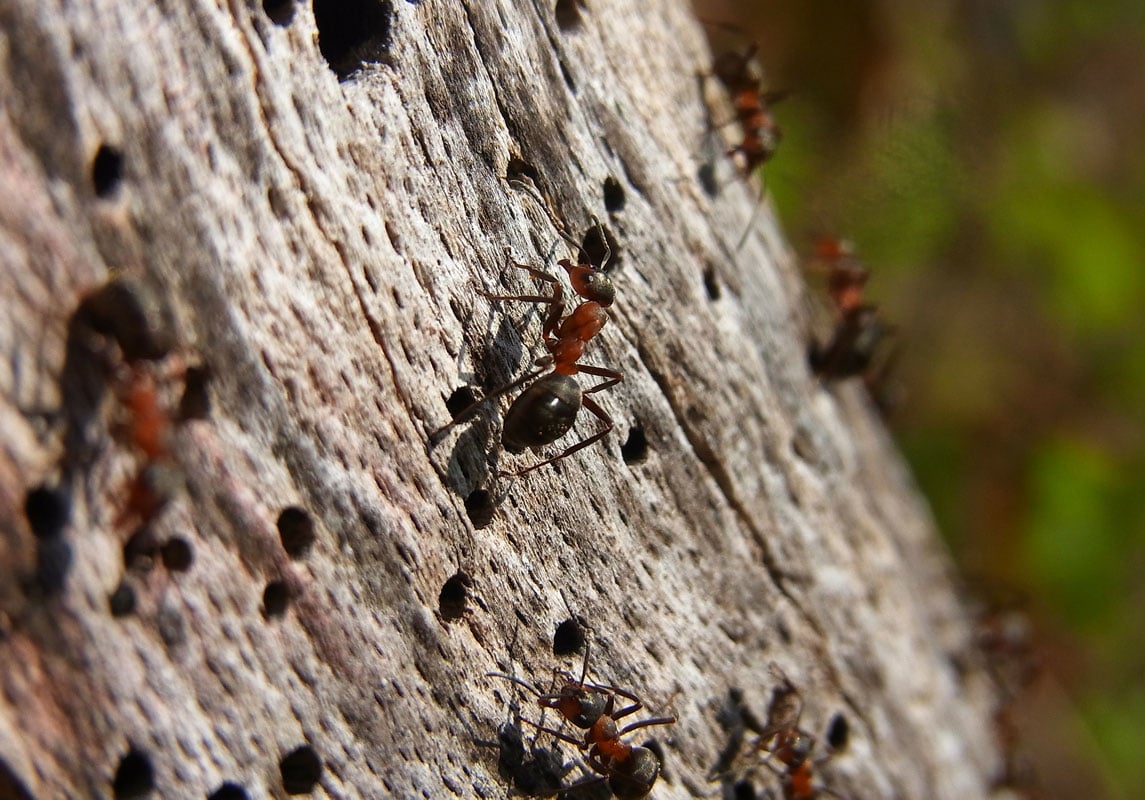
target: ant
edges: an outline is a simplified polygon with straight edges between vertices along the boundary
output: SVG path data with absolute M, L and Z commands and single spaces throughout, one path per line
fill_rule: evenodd
M 851 244 L 847 241 L 827 238 L 816 244 L 816 261 L 828 269 L 827 288 L 837 314 L 837 322 L 831 338 L 825 345 L 813 340 L 809 354 L 810 363 L 814 372 L 826 379 L 842 379 L 867 374 L 884 339 L 894 333 L 894 328 L 883 321 L 876 306 L 865 302 L 863 291 L 870 272 L 855 255 Z
M 771 672 L 780 682 L 773 691 L 768 710 L 767 722 L 756 743 L 756 749 L 766 752 L 764 763 L 781 777 L 784 800 L 815 800 L 824 795 L 842 797 L 832 790 L 816 786 L 813 767 L 831 758 L 833 753 L 816 760 L 810 758 L 816 742 L 815 737 L 799 727 L 803 704 L 801 695 L 777 665 L 771 664 Z M 784 765 L 778 769 L 771 762 L 772 757 Z
M 587 644 L 584 665 L 579 679 L 564 671 L 554 673 L 564 678 L 558 691 L 544 693 L 519 678 L 501 673 L 487 673 L 491 677 L 498 677 L 511 681 L 535 694 L 539 708 L 556 710 L 568 723 L 586 732 L 581 738 L 526 720 L 521 720 L 576 747 L 586 754 L 585 760 L 589 767 L 601 777 L 588 779 L 567 787 L 565 791 L 606 779 L 610 789 L 619 800 L 632 800 L 645 797 L 650 793 L 661 771 L 661 760 L 651 748 L 628 744 L 620 738 L 635 730 L 652 726 L 673 724 L 678 720 L 675 715 L 641 720 L 617 727 L 622 719 L 642 709 L 645 704 L 634 694 L 615 686 L 585 682 L 589 654 Z M 617 697 L 629 703 L 619 709 Z
M 749 176 L 775 155 L 782 137 L 782 132 L 772 112 L 772 106 L 787 97 L 788 91 L 763 89 L 764 80 L 756 58 L 759 45 L 752 43 L 741 53 L 732 51 L 722 53 L 714 62 L 711 74 L 723 85 L 730 95 L 735 117 L 716 128 L 736 123 L 741 127 L 742 141 L 727 151 L 726 155 L 733 159 L 744 177 Z M 737 251 L 750 231 L 763 199 L 764 188 L 761 184 L 761 190 L 746 229 L 737 246 Z M 708 22 L 713 26 L 735 30 L 733 26 L 715 22 Z
M 459 413 L 449 425 L 435 433 L 435 437 L 469 416 L 477 405 L 501 396 L 535 380 L 513 402 L 505 415 L 502 432 L 502 444 L 507 451 L 514 454 L 552 444 L 571 429 L 582 406 L 604 423 L 604 428 L 552 457 L 510 474 L 518 477 L 565 458 L 603 439 L 614 429 L 614 420 L 590 395 L 606 390 L 623 380 L 622 372 L 579 363 L 587 345 L 609 321 L 607 310 L 615 299 L 615 288 L 605 270 L 613 254 L 600 223 L 594 216 L 594 222 L 605 250 L 599 267 L 590 263 L 574 263 L 568 258 L 557 261 L 567 274 L 573 290 L 583 301 L 565 316 L 566 303 L 563 286 L 557 277 L 541 269 L 510 260 L 513 265 L 551 287 L 553 293 L 546 295 L 497 295 L 478 287 L 477 293 L 488 299 L 530 302 L 549 306 L 542 327 L 542 339 L 548 354 L 537 359 L 535 364 L 538 368 L 492 393 Z M 513 179 L 509 184 L 524 191 L 540 205 L 562 238 L 577 252 L 581 250 L 531 184 Z M 581 372 L 606 379 L 583 391 L 573 376 Z

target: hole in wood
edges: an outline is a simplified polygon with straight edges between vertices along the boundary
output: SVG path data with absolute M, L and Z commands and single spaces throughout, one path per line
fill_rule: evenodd
M 193 551 L 189 542 L 181 537 L 172 537 L 165 542 L 160 549 L 160 554 L 163 565 L 169 570 L 175 572 L 183 572 L 189 569 L 193 561 Z
M 630 465 L 640 463 L 646 460 L 648 455 L 648 443 L 645 432 L 641 426 L 635 426 L 630 429 L 628 437 L 621 447 L 621 453 L 625 463 Z
M 300 559 L 307 556 L 315 540 L 316 536 L 313 522 L 308 512 L 301 508 L 294 506 L 283 509 L 278 519 L 277 525 L 283 548 L 292 559 Z
M 154 790 L 154 772 L 150 757 L 144 752 L 133 747 L 122 757 L 116 770 L 113 784 L 113 793 L 116 800 L 122 800 L 142 797 Z
M 314 0 L 313 9 L 318 32 L 319 48 L 329 66 L 341 80 L 346 80 L 368 63 L 383 63 L 388 61 L 392 40 L 392 20 L 394 11 L 392 0 Z
M 290 589 L 286 582 L 281 580 L 276 580 L 267 583 L 264 589 L 262 611 L 263 617 L 269 619 L 283 616 L 288 608 L 290 600 Z
M 25 516 L 34 536 L 40 539 L 49 539 L 61 536 L 70 519 L 71 508 L 70 498 L 58 488 L 40 485 L 27 492 L 24 505 Z
M 721 288 L 714 271 L 710 266 L 703 272 L 703 281 L 706 295 L 710 301 L 715 301 L 719 299 L 721 295 Z
M 211 374 L 210 369 L 204 364 L 199 364 L 187 368 L 184 375 L 184 390 L 180 400 L 179 413 L 182 420 L 198 420 L 207 419 L 210 415 L 210 396 L 208 390 Z
M 439 594 L 439 614 L 445 622 L 452 622 L 461 618 L 465 612 L 469 589 L 472 584 L 470 577 L 465 572 L 459 571 L 448 579 L 443 585 Z
M 582 24 L 581 11 L 579 0 L 558 0 L 555 7 L 555 15 L 557 23 L 561 30 L 567 33 L 574 32 L 580 28 Z
M 603 189 L 604 203 L 607 210 L 611 213 L 616 213 L 622 210 L 626 203 L 626 195 L 623 187 L 616 178 L 610 176 L 604 180 Z
M 121 183 L 124 158 L 121 151 L 114 147 L 102 143 L 97 151 L 92 163 L 91 176 L 94 189 L 98 197 L 107 198 L 113 195 Z
M 113 617 L 120 618 L 131 615 L 135 611 L 136 605 L 136 595 L 134 589 L 127 583 L 122 580 L 109 597 L 109 608 Z
M 229 781 L 224 783 L 210 795 L 207 800 L 249 800 L 249 795 L 243 786 Z
M 288 26 L 292 21 L 294 16 L 295 6 L 294 0 L 263 0 L 263 8 L 268 17 L 277 25 L 282 26 Z
M 489 491 L 482 489 L 477 489 L 470 493 L 465 501 L 465 508 L 471 522 L 478 529 L 486 527 L 493 522 L 496 511 L 496 506 Z
M 280 772 L 285 792 L 290 795 L 308 794 L 312 791 L 319 781 L 322 771 L 322 762 L 314 749 L 308 745 L 302 745 L 283 757 L 280 763 Z
M 573 617 L 560 622 L 557 626 L 554 633 L 552 649 L 555 656 L 562 656 L 582 652 L 586 644 L 586 628 L 580 620 Z

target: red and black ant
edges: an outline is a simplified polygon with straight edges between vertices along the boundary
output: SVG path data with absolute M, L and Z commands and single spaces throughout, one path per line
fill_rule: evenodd
M 563 286 L 557 277 L 536 267 L 511 261 L 513 265 L 550 286 L 553 292 L 548 295 L 497 295 L 480 288 L 477 292 L 488 299 L 530 302 L 549 306 L 542 327 L 542 339 L 548 354 L 536 360 L 537 369 L 493 392 L 456 416 L 454 421 L 436 433 L 435 437 L 469 416 L 477 405 L 501 396 L 535 380 L 513 402 L 505 415 L 501 441 L 507 451 L 514 454 L 548 445 L 565 435 L 572 427 L 582 406 L 604 423 L 604 428 L 552 457 L 509 475 L 520 476 L 565 458 L 603 439 L 614 427 L 614 420 L 590 395 L 606 390 L 623 380 L 622 372 L 579 363 L 587 345 L 609 321 L 607 309 L 614 302 L 615 290 L 606 270 L 612 252 L 599 221 L 593 219 L 605 251 L 600 265 L 575 263 L 566 258 L 557 262 L 568 275 L 572 289 L 583 301 L 566 316 L 566 304 Z M 547 214 L 561 237 L 578 252 L 581 248 L 568 234 L 533 187 L 520 181 L 510 181 L 512 185 L 527 192 Z M 583 391 L 573 375 L 584 373 L 606 379 Z
M 539 708 L 556 710 L 568 723 L 586 732 L 581 738 L 526 720 L 521 720 L 584 751 L 586 764 L 601 777 L 578 782 L 565 791 L 606 779 L 612 793 L 622 800 L 642 798 L 650 793 L 661 771 L 661 760 L 651 748 L 631 745 L 621 738 L 635 730 L 652 726 L 674 724 L 677 720 L 675 715 L 640 720 L 618 727 L 620 720 L 642 709 L 645 705 L 636 695 L 615 686 L 585 682 L 588 659 L 588 647 L 580 679 L 567 672 L 556 673 L 564 678 L 558 691 L 545 693 L 516 677 L 500 673 L 487 673 L 491 677 L 499 677 L 520 685 L 535 694 Z M 618 698 L 629 704 L 617 709 Z
M 742 141 L 727 151 L 727 155 L 734 160 L 745 179 L 775 155 L 782 137 L 782 132 L 772 112 L 772 106 L 787 96 L 788 92 L 763 89 L 764 79 L 756 58 L 758 47 L 754 42 L 742 52 L 724 52 L 715 60 L 711 74 L 726 88 L 732 101 L 734 118 L 716 127 L 739 124 Z M 763 185 L 745 231 L 737 245 L 737 251 L 751 230 L 754 217 L 763 201 Z M 736 30 L 732 27 L 721 23 L 709 22 L 712 26 Z
M 826 795 L 838 798 L 842 796 L 829 789 L 815 785 L 814 766 L 831 758 L 833 753 L 814 760 L 810 757 L 816 741 L 814 736 L 799 727 L 803 704 L 801 695 L 777 665 L 771 664 L 771 671 L 780 682 L 773 691 L 769 705 L 767 722 L 756 743 L 756 750 L 765 752 L 764 763 L 779 775 L 785 800 L 813 800 Z M 837 748 L 845 745 L 845 732 L 839 742 L 834 734 L 828 737 Z M 783 768 L 776 768 L 771 759 L 779 761 Z
M 884 339 L 894 333 L 894 327 L 884 322 L 876 306 L 865 302 L 863 291 L 870 272 L 856 257 L 849 242 L 835 239 L 823 239 L 816 245 L 816 264 L 826 265 L 828 290 L 838 318 L 831 338 L 825 345 L 813 340 L 809 353 L 809 361 L 814 372 L 826 379 L 843 379 L 868 373 Z

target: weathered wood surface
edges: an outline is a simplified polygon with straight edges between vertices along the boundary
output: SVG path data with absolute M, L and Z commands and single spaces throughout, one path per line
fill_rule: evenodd
M 738 256 L 732 249 L 751 212 L 755 189 L 736 180 L 710 137 L 698 74 L 711 62 L 701 29 L 681 1 L 591 0 L 559 25 L 551 3 L 380 3 L 374 18 L 349 25 L 370 35 L 359 52 L 372 62 L 341 83 L 322 56 L 311 6 L 277 3 L 273 22 L 259 3 L 6 0 L 0 3 L 0 290 L 3 294 L 0 483 L 0 751 L 7 777 L 38 798 L 112 796 L 117 767 L 130 748 L 150 759 L 157 797 L 205 797 L 230 780 L 254 797 L 284 797 L 280 759 L 307 744 L 324 764 L 315 797 L 502 797 L 509 791 L 489 741 L 521 692 L 488 670 L 543 680 L 580 660 L 552 656 L 552 633 L 570 605 L 595 628 L 591 673 L 679 713 L 675 727 L 650 729 L 667 756 L 655 798 L 711 797 L 721 789 L 705 777 L 727 740 L 716 715 L 733 685 L 763 715 L 778 664 L 804 692 L 803 726 L 820 735 L 836 712 L 850 721 L 850 746 L 820 772 L 846 798 L 965 798 L 985 796 L 998 760 L 989 721 L 992 694 L 976 663 L 945 555 L 908 475 L 857 387 L 823 388 L 806 368 L 808 288 L 769 212 Z M 467 382 L 491 389 L 524 371 L 538 350 L 540 314 L 518 303 L 492 303 L 474 292 L 530 289 L 505 258 L 542 264 L 557 237 L 548 221 L 503 179 L 513 166 L 528 169 L 578 237 L 598 215 L 621 244 L 613 322 L 591 346 L 588 362 L 623 369 L 625 382 L 599 397 L 618 425 L 606 442 L 514 482 L 495 478 L 536 458 L 499 453 L 496 409 L 431 445 L 430 434 L 449 420 L 444 399 Z M 157 538 L 182 535 L 194 549 L 190 570 L 124 570 L 124 494 L 141 458 L 120 433 L 114 347 L 74 337 L 73 312 L 114 271 L 142 279 L 168 306 L 182 359 L 211 366 L 211 418 L 178 425 L 173 455 L 186 484 L 154 523 Z M 36 485 L 60 486 L 73 503 L 58 549 L 70 550 L 70 569 L 56 588 L 43 575 L 46 555 L 25 521 L 25 494 Z M 317 523 L 318 540 L 304 559 L 284 553 L 275 521 L 286 506 L 303 507 Z M 438 615 L 439 590 L 460 569 L 473 579 L 468 611 L 454 623 Z M 122 182 L 103 197 L 92 189 L 92 161 L 102 144 L 122 151 Z M 482 486 L 505 498 L 491 525 L 473 526 L 464 499 Z M 265 585 L 287 583 L 292 600 L 284 616 L 262 614 Z M 108 598 L 122 580 L 136 591 L 135 613 L 114 618 Z M 625 464 L 620 446 L 637 427 L 648 437 L 647 459 Z M 723 192 L 710 198 L 695 176 L 714 155 Z M 726 98 L 709 85 L 705 102 L 726 117 Z M 779 785 L 761 768 L 758 787 Z

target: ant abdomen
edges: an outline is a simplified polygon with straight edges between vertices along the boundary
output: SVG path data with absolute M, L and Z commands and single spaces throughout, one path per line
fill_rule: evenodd
M 573 377 L 554 372 L 537 381 L 530 386 L 513 402 L 505 416 L 502 434 L 502 445 L 511 453 L 520 453 L 527 449 L 540 447 L 552 443 L 567 433 L 573 425 L 582 403 L 582 393 L 579 385 Z
M 661 768 L 661 763 L 653 751 L 644 747 L 632 747 L 631 757 L 624 762 L 615 764 L 608 778 L 609 787 L 615 796 L 621 800 L 633 800 L 647 796 L 656 782 Z

